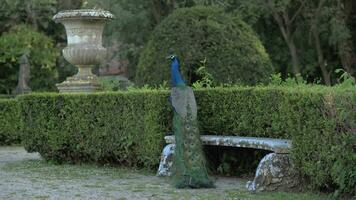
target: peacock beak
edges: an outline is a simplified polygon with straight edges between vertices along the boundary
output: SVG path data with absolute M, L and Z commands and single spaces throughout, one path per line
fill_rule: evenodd
M 171 56 L 167 56 L 166 59 L 169 60 L 171 59 Z

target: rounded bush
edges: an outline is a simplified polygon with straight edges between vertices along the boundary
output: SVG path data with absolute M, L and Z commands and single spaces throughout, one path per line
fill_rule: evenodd
M 185 77 L 187 82 L 191 83 L 200 78 L 195 72 L 197 68 L 201 65 L 201 61 L 206 60 L 206 68 L 213 76 L 218 83 L 227 83 L 254 84 L 266 80 L 269 75 L 273 72 L 271 61 L 263 46 L 258 38 L 251 28 L 238 17 L 224 13 L 222 10 L 215 7 L 194 7 L 188 8 L 178 9 L 165 19 L 157 26 L 153 32 L 150 40 L 146 46 L 140 57 L 136 74 L 135 80 L 138 85 L 150 84 L 155 85 L 160 84 L 170 79 L 169 62 L 165 58 L 168 54 L 173 53 L 179 56 L 181 63 L 181 69 Z

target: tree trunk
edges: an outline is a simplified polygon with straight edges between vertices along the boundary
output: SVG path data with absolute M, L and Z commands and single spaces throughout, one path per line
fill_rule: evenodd
M 343 68 L 349 73 L 353 75 L 355 74 L 356 62 L 356 56 L 354 50 L 352 38 L 350 36 L 350 38 L 343 40 L 339 41 L 338 43 L 338 47 L 339 55 Z M 349 22 L 352 11 L 353 5 L 353 0 L 343 0 L 345 1 L 340 1 L 338 5 L 337 20 L 342 26 L 347 27 Z
M 352 40 L 351 39 L 347 39 L 349 40 L 339 42 L 338 46 L 340 59 L 343 67 L 347 72 L 353 75 L 355 75 L 356 61 L 356 56 L 354 53 Z
M 284 39 L 289 49 L 290 55 L 291 53 L 292 68 L 294 75 L 296 75 L 300 74 L 299 57 L 298 58 L 297 48 L 295 44 L 293 36 L 294 34 L 293 28 L 294 24 L 293 23 L 296 18 L 299 14 L 303 6 L 300 7 L 291 18 L 290 18 L 289 14 L 287 10 L 284 10 L 282 13 L 277 10 L 274 9 L 274 4 L 272 0 L 270 0 L 266 2 L 266 7 L 270 9 L 272 11 L 272 15 L 274 19 L 277 23 Z
M 320 41 L 319 33 L 314 26 L 311 30 L 315 41 L 315 45 L 317 53 L 318 59 L 318 64 L 322 72 L 323 77 L 325 84 L 330 86 L 331 84 L 330 73 L 326 68 L 326 62 L 324 59 L 324 57 Z
M 151 3 L 152 1 L 153 16 L 156 24 L 159 24 L 161 22 L 161 18 L 162 18 L 164 12 L 162 6 L 161 0 L 152 0 Z
M 291 38 L 289 38 L 287 42 L 290 53 L 291 54 L 292 68 L 294 75 L 296 75 L 300 74 L 299 58 L 297 53 L 297 49 L 295 45 L 294 40 Z
M 28 1 L 26 5 L 26 9 L 25 10 L 27 15 L 27 19 L 29 23 L 33 25 L 37 30 L 38 28 L 38 22 L 37 24 L 35 9 L 33 8 L 33 4 L 34 5 L 32 1 Z
M 289 30 L 290 30 L 290 27 L 284 27 L 282 21 L 281 23 L 280 18 L 276 18 L 276 15 L 274 15 L 278 25 L 282 33 L 282 35 L 289 49 L 289 50 L 291 57 L 292 64 L 292 68 L 294 75 L 300 74 L 299 58 L 298 55 L 296 46 L 292 35 Z

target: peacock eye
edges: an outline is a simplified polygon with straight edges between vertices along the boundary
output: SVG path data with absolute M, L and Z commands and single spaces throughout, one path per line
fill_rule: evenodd
M 186 129 L 189 130 L 190 129 L 190 125 L 186 125 Z

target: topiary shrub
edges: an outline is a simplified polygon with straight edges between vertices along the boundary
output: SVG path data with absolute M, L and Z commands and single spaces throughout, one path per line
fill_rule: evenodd
M 187 81 L 191 83 L 201 78 L 194 73 L 199 65 L 200 61 L 207 60 L 206 65 L 208 72 L 212 74 L 218 83 L 231 83 L 254 84 L 265 80 L 273 71 L 271 62 L 265 49 L 256 35 L 251 28 L 238 17 L 226 14 L 220 9 L 213 7 L 194 7 L 188 8 L 178 9 L 162 21 L 154 30 L 151 38 L 140 57 L 135 79 L 136 83 L 140 85 L 149 84 L 156 85 L 168 80 L 170 75 L 169 70 L 169 62 L 164 58 L 172 51 L 179 56 L 181 63 L 181 67 Z

